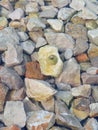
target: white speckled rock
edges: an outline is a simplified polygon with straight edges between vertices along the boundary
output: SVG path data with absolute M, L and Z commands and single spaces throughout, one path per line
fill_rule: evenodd
M 29 2 L 26 6 L 26 13 L 31 13 L 38 12 L 39 8 L 38 7 L 38 3 L 36 2 Z
M 40 66 L 42 74 L 46 75 L 55 76 L 53 77 L 58 77 L 62 70 L 63 66 L 63 62 L 62 62 L 58 53 L 58 49 L 56 47 L 48 45 L 45 46 L 41 48 L 40 49 L 38 53 Z
M 92 103 L 89 105 L 90 109 L 90 114 L 89 112 L 90 117 L 98 117 L 98 103 Z

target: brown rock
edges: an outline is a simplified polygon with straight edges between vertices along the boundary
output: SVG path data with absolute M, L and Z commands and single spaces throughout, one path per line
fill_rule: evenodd
M 83 53 L 81 54 L 77 56 L 76 55 L 76 60 L 79 62 L 87 62 L 89 59 L 86 53 Z
M 32 62 L 27 62 L 26 65 L 26 75 L 25 73 L 26 78 L 29 78 L 40 79 L 40 80 L 45 78 L 45 76 L 41 74 L 41 72 L 40 67 L 38 62 L 34 61 Z
M 5 127 L 4 126 L 3 130 L 20 130 L 22 129 L 15 125 L 11 125 L 13 126 Z

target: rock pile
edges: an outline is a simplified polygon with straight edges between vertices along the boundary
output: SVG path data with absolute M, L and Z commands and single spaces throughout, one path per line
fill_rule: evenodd
M 98 130 L 98 1 L 96 0 L 1 0 L 0 3 L 0 130 L 67 130 Z

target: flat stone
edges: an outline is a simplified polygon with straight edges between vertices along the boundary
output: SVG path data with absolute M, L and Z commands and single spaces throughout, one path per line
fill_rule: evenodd
M 50 25 L 55 31 L 62 31 L 63 23 L 63 21 L 62 20 L 54 19 L 48 19 L 47 21 Z
M 0 30 L 5 29 L 3 28 L 7 27 L 8 22 L 6 17 L 0 17 Z
M 39 11 L 38 3 L 36 2 L 29 2 L 26 6 L 26 13 L 29 14 L 27 13 L 32 13 L 33 12 L 34 13 Z
M 97 28 L 98 26 L 97 22 L 95 21 L 97 20 L 87 20 L 85 24 L 87 29 L 92 30 Z
M 18 65 L 14 67 L 14 69 L 20 76 L 24 76 L 25 75 L 26 67 L 25 69 L 25 64 L 24 63 L 19 65 Z
M 58 48 L 53 46 L 47 45 L 45 46 L 40 48 L 38 54 L 39 62 L 42 74 L 49 76 L 58 77 L 62 71 L 63 68 L 63 64 L 62 60 L 61 60 L 58 52 Z
M 98 68 L 96 67 L 89 67 L 86 72 L 89 74 L 97 74 Z
M 46 100 L 53 96 L 56 92 L 56 90 L 52 88 L 48 82 L 41 80 L 31 79 L 25 78 L 26 91 L 26 95 L 27 93 L 28 97 L 33 98 L 38 101 L 41 101 Z
M 76 11 L 71 8 L 65 7 L 66 8 L 61 8 L 58 13 L 58 17 L 57 15 L 58 19 L 64 20 L 68 20 L 75 12 Z
M 76 15 L 75 15 L 71 18 L 71 22 L 75 24 L 80 24 L 84 25 L 86 21 L 82 18 L 81 18 Z
M 52 0 L 52 5 L 55 7 L 61 8 L 68 5 L 70 2 L 70 0 Z
M 45 32 L 45 36 L 47 41 L 50 45 L 53 45 L 57 46 L 60 51 L 65 51 L 67 49 L 72 49 L 73 50 L 74 45 L 74 41 L 70 35 L 62 33 L 57 33 L 47 32 L 46 34 Z
M 97 130 L 98 128 L 98 123 L 96 119 L 92 118 L 90 119 L 88 119 L 87 123 L 85 125 L 85 130 Z
M 98 102 L 98 86 L 92 86 L 92 97 L 94 98 L 95 102 Z
M 5 84 L 11 89 L 18 89 L 22 87 L 23 87 L 23 82 L 19 75 L 16 73 L 17 72 L 13 70 L 13 69 L 5 67 L 2 67 L 0 70 L 0 76 L 1 82 Z
M 33 41 L 29 40 L 26 41 L 21 43 L 21 47 L 23 48 L 24 52 L 25 52 L 30 55 L 32 54 L 35 48 L 35 43 Z
M 62 83 L 60 82 L 64 83 L 67 83 L 73 86 L 79 86 L 80 84 L 80 66 L 79 65 L 74 58 L 73 58 L 69 59 L 69 60 L 64 62 L 63 72 L 61 74 L 56 80 L 58 81 L 56 82 Z
M 27 126 L 28 130 L 37 129 L 35 130 L 42 129 L 47 129 L 47 130 L 54 125 L 55 121 L 55 117 L 54 113 L 42 110 L 38 111 L 28 113 L 27 120 Z
M 26 115 L 24 109 L 23 102 L 21 101 L 7 101 L 5 106 L 4 113 L 4 122 L 6 126 L 10 126 L 14 124 L 15 124 L 22 128 L 23 127 L 25 126 L 26 122 Z
M 29 39 L 29 35 L 28 37 L 27 33 L 23 32 L 18 32 L 18 36 L 19 36 L 21 42 L 23 42 Z
M 25 74 L 26 78 L 40 79 L 41 80 L 45 78 L 46 77 L 42 74 L 41 73 L 40 66 L 38 62 L 34 61 L 32 62 L 27 62 L 26 65 L 26 73 Z
M 89 30 L 88 32 L 88 36 L 91 42 L 97 45 L 98 45 L 98 29 L 96 28 L 97 29 Z
M 4 105 L 6 98 L 7 93 L 8 91 L 8 87 L 1 83 L 0 84 L 0 112 L 4 111 L 3 110 Z
M 67 59 L 67 60 L 71 58 L 73 56 L 73 52 L 72 49 L 66 49 L 66 50 L 64 54 L 65 59 Z
M 24 11 L 20 8 L 15 9 L 12 13 L 11 12 L 8 16 L 9 18 L 13 20 L 19 20 L 24 17 Z
M 43 37 L 39 37 L 36 44 L 36 48 L 42 47 L 43 46 L 47 44 L 47 42 Z
M 89 59 L 86 53 L 81 53 L 83 54 L 78 54 L 80 55 L 76 56 L 76 60 L 80 63 L 82 62 L 86 62 L 90 60 Z
M 81 39 L 83 38 L 78 38 L 77 40 L 76 38 L 76 43 L 73 50 L 75 56 L 85 52 L 88 48 L 89 46 L 87 41 L 86 43 L 86 40 Z
M 88 56 L 90 59 L 91 63 L 94 67 L 98 67 L 98 46 L 94 45 L 95 44 L 90 44 L 90 46 L 88 50 Z
M 32 61 L 37 61 L 37 63 L 39 59 L 38 58 L 38 52 L 34 51 L 36 52 L 33 52 L 33 54 L 31 56 Z
M 87 41 L 87 32 L 86 28 L 82 25 L 78 24 L 67 23 L 65 27 L 65 30 L 67 34 L 71 35 L 74 39 L 78 39 L 79 38 L 84 40 Z
M 93 103 L 89 105 L 90 109 L 90 114 L 89 112 L 90 117 L 98 117 L 98 103 Z
M 46 26 L 40 19 L 35 17 L 36 18 L 31 18 L 28 20 L 27 27 L 28 31 L 32 31 L 36 28 L 43 28 L 43 30 Z
M 14 45 L 10 44 L 9 46 L 8 44 L 8 48 L 6 52 L 5 50 L 4 57 L 4 61 L 7 67 L 8 66 L 9 67 L 20 64 L 23 60 L 23 51 L 21 47 L 17 45 Z
M 71 90 L 71 86 L 69 84 L 65 83 L 56 83 L 56 85 L 58 89 L 58 90 L 65 91 L 70 91 Z
M 84 72 L 84 73 L 81 74 L 81 79 L 82 77 L 83 84 L 98 84 L 98 75 L 96 75 L 88 74 Z
M 77 11 L 80 11 L 84 8 L 85 4 L 84 0 L 77 0 L 79 1 L 75 0 L 72 0 L 71 4 L 70 2 L 70 7 Z

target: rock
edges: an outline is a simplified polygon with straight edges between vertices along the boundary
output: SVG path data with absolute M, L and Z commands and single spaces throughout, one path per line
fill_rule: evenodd
M 26 93 L 28 97 L 33 98 L 38 101 L 41 101 L 46 100 L 53 96 L 56 92 L 56 90 L 52 88 L 48 82 L 41 80 L 31 79 L 25 78 L 26 92 Z
M 92 118 L 90 119 L 89 119 L 85 125 L 85 130 L 97 130 L 98 128 L 98 123 L 96 119 Z
M 14 45 L 10 44 L 9 46 L 8 44 L 8 48 L 6 52 L 5 50 L 4 57 L 4 61 L 7 67 L 8 66 L 9 67 L 20 64 L 23 60 L 23 51 L 21 47 L 17 45 Z
M 89 61 L 89 59 L 86 53 L 83 53 L 81 54 L 77 56 L 76 55 L 76 60 L 80 63 L 81 62 L 85 62 Z
M 39 62 L 42 74 L 50 76 L 58 77 L 61 72 L 63 67 L 63 63 L 60 58 L 58 51 L 58 49 L 56 47 L 48 45 L 45 46 L 40 48 L 39 52 L 38 53 Z
M 32 62 L 27 62 L 26 65 L 26 75 L 25 73 L 26 78 L 30 78 L 37 79 L 41 80 L 45 78 L 45 76 L 41 74 L 40 66 L 38 62 L 34 61 Z
M 21 128 L 16 125 L 10 125 L 12 126 L 4 127 L 3 126 L 3 130 L 21 130 Z
M 36 48 L 42 47 L 43 46 L 47 44 L 47 42 L 43 37 L 39 37 L 36 44 Z
M 88 68 L 92 66 L 90 62 L 82 62 L 84 63 L 80 63 L 80 68 L 82 71 L 86 71 Z
M 89 85 L 83 84 L 85 85 L 78 86 L 80 87 L 72 88 L 71 91 L 73 96 L 78 97 L 82 96 L 85 97 L 89 97 L 91 93 L 91 86 Z
M 1 2 L 0 0 L 0 5 L 6 9 L 10 11 L 13 11 L 13 9 L 12 5 L 9 0 L 2 0 Z
M 45 110 L 50 112 L 54 112 L 54 98 L 52 98 L 46 101 L 41 101 L 41 104 Z
M 3 28 L 7 27 L 8 22 L 6 17 L 0 17 L 0 30 L 5 29 Z
M 74 39 L 78 39 L 79 38 L 84 40 L 87 41 L 87 32 L 86 28 L 82 25 L 78 24 L 67 23 L 65 27 L 65 30 L 67 34 L 71 35 Z
M 98 86 L 92 86 L 92 97 L 94 98 L 95 102 L 98 102 Z
M 80 17 L 84 19 L 92 19 L 96 20 L 97 19 L 97 15 L 92 11 L 90 10 L 92 9 L 87 9 L 89 8 L 85 7 L 82 9 L 83 10 L 79 12 L 78 15 Z
M 61 74 L 56 80 L 58 81 L 56 82 L 62 83 L 60 82 L 64 83 L 67 83 L 73 86 L 79 86 L 80 84 L 80 66 L 79 66 L 74 58 L 73 58 L 69 59 L 69 60 L 64 62 L 63 72 Z
M 16 2 L 15 5 L 15 9 L 20 8 L 24 10 L 25 10 L 25 7 L 28 2 L 26 1 L 28 0 L 24 0 L 22 1 L 20 0 Z
M 85 52 L 88 48 L 89 47 L 88 42 L 87 42 L 81 38 L 77 38 L 79 39 L 76 39 L 76 43 L 73 50 L 75 56 Z
M 23 87 L 23 82 L 19 75 L 13 70 L 13 69 L 5 67 L 2 67 L 0 70 L 0 76 L 1 82 L 5 84 L 11 89 L 21 89 L 19 88 Z
M 90 113 L 89 109 L 89 105 L 90 103 L 89 99 L 85 98 L 76 98 L 78 99 L 74 99 L 71 110 L 72 110 L 72 112 L 79 120 L 83 120 L 89 116 L 89 111 Z
M 35 43 L 30 40 L 28 40 L 26 41 L 21 43 L 21 47 L 23 48 L 24 52 L 25 52 L 30 55 L 32 54 L 35 48 Z
M 34 51 L 36 52 L 33 52 L 33 54 L 31 56 L 32 61 L 37 61 L 38 63 L 38 52 Z
M 15 9 L 12 13 L 11 12 L 8 16 L 9 18 L 13 20 L 19 20 L 24 17 L 24 11 L 20 8 Z
M 24 76 L 25 74 L 26 69 L 24 64 L 22 64 L 15 66 L 14 69 L 20 76 Z
M 27 33 L 23 32 L 18 32 L 18 36 L 19 36 L 21 42 L 23 42 L 29 39 L 29 35 L 28 37 Z
M 5 106 L 4 113 L 4 122 L 6 126 L 10 126 L 14 124 L 15 124 L 22 128 L 23 127 L 25 126 L 26 120 L 26 115 L 24 109 L 23 102 L 19 101 L 7 101 Z
M 63 128 L 59 127 L 53 126 L 55 127 L 53 127 L 50 129 L 48 130 L 69 130 L 67 128 L 61 127 Z
M 43 28 L 43 30 L 46 26 L 40 19 L 35 17 L 36 18 L 31 18 L 28 20 L 27 27 L 28 31 L 32 31 L 37 28 Z
M 85 24 L 87 29 L 92 30 L 97 28 L 98 26 L 97 22 L 94 20 L 87 20 Z
M 73 97 L 70 91 L 57 91 L 59 92 L 55 95 L 56 97 L 56 98 L 61 100 L 67 104 L 69 106 L 71 101 L 73 98 Z
M 36 2 L 29 2 L 26 6 L 26 11 L 27 15 L 29 13 L 34 13 L 39 11 L 38 3 Z
M 98 34 L 97 36 L 98 32 L 98 27 L 97 29 L 89 30 L 88 32 L 88 36 L 91 42 L 97 45 L 98 45 Z
M 71 86 L 69 84 L 65 83 L 56 83 L 57 87 L 58 90 L 65 91 L 70 91 L 71 90 Z
M 42 110 L 38 111 L 28 113 L 27 120 L 27 128 L 28 130 L 37 129 L 35 130 L 41 129 L 39 130 L 43 129 L 47 129 L 47 130 L 54 125 L 55 121 L 55 117 L 54 113 Z
M 63 23 L 63 21 L 62 20 L 54 19 L 48 19 L 47 21 L 50 25 L 55 31 L 62 31 Z
M 95 44 L 90 44 L 90 46 L 88 50 L 88 56 L 90 59 L 91 63 L 94 67 L 98 67 L 98 46 L 94 45 Z
M 71 36 L 68 35 L 63 33 L 56 33 L 49 32 L 45 33 L 45 36 L 47 41 L 50 45 L 54 45 L 57 46 L 60 51 L 65 51 L 67 49 L 72 49 L 73 50 L 74 45 L 74 41 Z
M 81 76 L 83 83 L 84 84 L 98 84 L 98 75 L 96 75 L 88 74 L 84 72 L 84 74 L 83 72 Z
M 73 53 L 72 49 L 66 49 L 65 54 L 64 52 L 64 56 L 66 60 L 70 59 L 73 55 Z
M 89 112 L 90 117 L 98 117 L 98 103 L 92 103 L 89 105 L 90 109 L 90 114 Z
M 61 8 L 58 13 L 58 17 L 57 15 L 58 19 L 65 20 L 66 20 L 70 19 L 75 12 L 76 11 L 71 8 L 65 7 L 66 8 Z
M 70 7 L 76 10 L 76 11 L 80 11 L 84 8 L 85 4 L 84 0 L 77 0 L 79 1 L 76 0 L 72 0 L 71 4 L 70 2 Z
M 68 5 L 70 2 L 70 0 L 50 0 L 52 1 L 52 5 L 55 7 L 61 8 Z
M 84 25 L 86 21 L 85 20 L 81 18 L 76 15 L 75 15 L 71 18 L 71 22 L 74 24 L 80 24 Z
M 98 68 L 96 67 L 91 67 L 89 68 L 88 68 L 86 72 L 89 74 L 97 74 Z
M 0 112 L 4 111 L 3 110 L 3 107 L 5 102 L 7 93 L 8 91 L 8 87 L 1 83 L 0 84 Z

